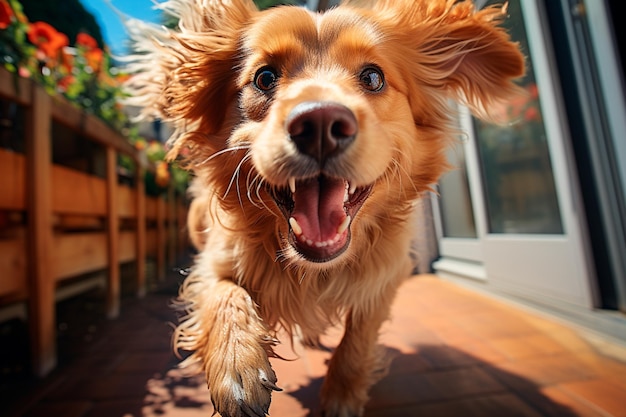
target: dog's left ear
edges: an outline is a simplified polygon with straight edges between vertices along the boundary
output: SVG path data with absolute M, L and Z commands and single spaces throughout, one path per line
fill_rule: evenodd
M 490 118 L 489 111 L 492 104 L 507 99 L 521 91 L 512 81 L 525 74 L 525 61 L 518 44 L 511 41 L 507 32 L 498 25 L 506 15 L 506 6 L 490 7 L 476 12 L 471 2 L 465 1 L 454 5 L 442 17 L 432 41 L 424 44 L 424 53 L 432 59 L 431 64 L 437 73 L 443 74 L 445 85 L 455 98 L 460 100 L 479 116 Z M 448 6 L 454 2 L 448 1 Z
M 492 104 L 508 99 L 513 95 L 520 93 L 520 89 L 512 82 L 525 74 L 525 60 L 517 43 L 511 41 L 507 32 L 497 25 L 506 17 L 506 5 L 488 7 L 477 11 L 471 1 L 441 0 L 382 0 L 377 6 L 385 8 L 387 12 L 394 9 L 396 24 L 409 26 L 411 39 L 405 40 L 417 54 L 411 58 L 419 64 L 412 66 L 419 72 L 413 76 L 421 82 L 433 87 L 438 91 L 445 90 L 450 97 L 467 104 L 476 115 L 490 119 L 489 110 Z

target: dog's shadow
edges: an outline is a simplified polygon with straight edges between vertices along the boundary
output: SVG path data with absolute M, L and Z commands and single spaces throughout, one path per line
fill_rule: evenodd
M 452 347 L 443 345 L 421 345 L 416 348 L 416 353 L 403 353 L 393 348 L 385 348 L 392 360 L 387 374 L 370 389 L 370 399 L 365 409 L 364 417 L 406 417 L 436 415 L 462 415 L 467 416 L 498 417 L 511 414 L 513 409 L 519 415 L 546 415 L 566 417 L 575 417 L 579 415 L 568 407 L 558 403 L 543 394 L 539 385 L 533 381 L 514 374 Z M 310 379 L 308 384 L 287 393 L 297 400 L 308 413 L 305 417 L 317 417 L 321 416 L 319 398 L 323 377 Z

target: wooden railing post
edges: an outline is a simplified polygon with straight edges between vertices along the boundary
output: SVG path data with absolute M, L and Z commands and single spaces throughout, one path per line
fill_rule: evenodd
M 176 249 L 177 233 L 176 204 L 175 192 L 174 188 L 171 183 L 168 188 L 167 196 L 168 202 L 167 219 L 168 217 L 168 267 L 172 267 L 176 263 L 177 257 Z
M 115 149 L 110 146 L 106 148 L 106 179 L 107 201 L 107 245 L 108 273 L 106 303 L 106 313 L 109 318 L 115 318 L 119 316 L 120 310 L 120 280 L 119 257 L 119 220 L 117 198 L 117 153 Z
M 177 211 L 178 233 L 178 248 L 177 248 L 179 256 L 184 253 L 187 240 L 185 215 L 184 204 L 184 200 L 182 196 L 177 199 Z
M 51 266 L 51 253 L 53 241 L 51 187 L 52 160 L 51 149 L 51 99 L 43 88 L 33 88 L 32 105 L 29 109 L 26 124 L 26 153 L 28 230 L 29 300 L 29 322 L 34 373 L 40 376 L 46 376 L 57 364 L 56 345 L 55 283 Z
M 156 261 L 157 269 L 157 279 L 160 281 L 165 279 L 166 257 L 167 234 L 166 233 L 166 221 L 167 217 L 166 208 L 166 200 L 160 195 L 157 199 L 157 225 L 156 223 L 157 247 Z
M 146 230 L 147 226 L 146 219 L 146 201 L 144 177 L 144 168 L 138 160 L 136 162 L 137 169 L 136 170 L 136 251 L 137 285 L 137 295 L 142 298 L 146 292 Z

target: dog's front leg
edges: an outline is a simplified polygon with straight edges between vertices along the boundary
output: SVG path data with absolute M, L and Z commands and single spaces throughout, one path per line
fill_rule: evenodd
M 389 310 L 388 303 L 380 303 L 378 308 L 373 311 L 350 311 L 346 319 L 344 336 L 334 353 L 329 363 L 327 375 L 322 388 L 321 398 L 324 417 L 360 417 L 363 413 L 364 407 L 368 399 L 368 390 L 379 378 L 383 376 L 388 364 L 388 360 L 377 343 L 379 329 L 383 322 L 388 316 Z
M 184 349 L 195 350 L 195 357 L 201 361 L 205 370 L 213 404 L 222 417 L 265 417 L 268 411 L 273 390 L 280 390 L 276 385 L 277 379 L 268 359 L 268 354 L 272 354 L 272 346 L 276 341 L 270 335 L 258 314 L 254 302 L 244 288 L 227 279 L 204 281 L 195 277 L 190 277 L 193 282 L 183 290 L 182 297 L 189 303 L 190 313 L 188 317 L 179 328 L 178 336 L 179 346 Z

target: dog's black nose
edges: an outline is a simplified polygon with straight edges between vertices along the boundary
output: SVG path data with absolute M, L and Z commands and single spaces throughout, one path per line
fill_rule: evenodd
M 331 102 L 303 102 L 295 107 L 288 116 L 286 123 L 286 128 L 288 133 L 300 152 L 314 158 L 321 164 L 330 157 L 341 153 L 353 142 L 358 131 L 358 124 L 352 111 L 339 103 Z

